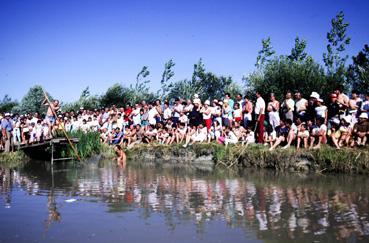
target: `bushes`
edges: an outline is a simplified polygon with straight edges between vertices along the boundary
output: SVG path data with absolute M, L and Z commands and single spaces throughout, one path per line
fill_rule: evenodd
M 17 151 L 15 152 L 5 153 L 0 153 L 0 164 L 1 166 L 5 166 L 7 168 L 14 168 L 20 166 L 22 163 L 27 161 L 27 157 L 25 155 L 22 151 Z
M 85 133 L 81 131 L 77 131 L 70 134 L 70 137 L 78 138 L 79 140 L 78 144 L 76 145 L 76 149 L 81 159 L 83 160 L 88 158 L 95 154 L 100 154 L 100 153 L 102 149 L 102 144 L 100 141 L 100 134 L 97 132 L 91 132 Z M 69 148 L 69 152 L 75 159 L 77 155 L 75 155 L 70 147 L 68 147 Z

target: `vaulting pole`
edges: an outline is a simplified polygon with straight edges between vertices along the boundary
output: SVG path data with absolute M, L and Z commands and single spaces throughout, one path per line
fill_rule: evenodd
M 72 149 L 79 161 L 81 161 L 81 160 L 80 156 L 79 156 L 77 151 L 70 139 L 66 131 L 65 130 L 64 125 L 62 125 L 62 130 L 64 134 L 64 135 L 67 139 Z M 46 100 L 48 103 L 50 107 L 51 105 L 50 100 L 49 100 L 47 95 L 45 91 L 42 89 Z M 53 114 L 55 117 L 55 119 L 57 119 L 57 115 L 52 107 L 49 108 L 51 109 Z

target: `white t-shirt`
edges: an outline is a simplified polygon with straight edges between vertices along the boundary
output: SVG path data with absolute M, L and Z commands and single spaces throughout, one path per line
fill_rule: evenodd
M 177 104 L 179 105 L 175 105 L 174 108 L 174 113 L 173 117 L 178 117 L 180 116 L 180 112 L 183 111 L 183 105 L 181 104 Z
M 294 101 L 291 97 L 290 99 L 285 100 L 284 103 L 286 104 L 284 104 L 288 109 L 288 111 L 294 111 L 295 102 Z
M 156 123 L 156 118 L 155 120 L 156 115 L 158 115 L 157 109 L 154 107 L 152 108 L 148 111 L 148 120 L 150 124 L 155 125 Z
M 255 109 L 255 114 L 259 115 L 260 110 L 262 109 L 261 114 L 265 114 L 265 102 L 263 98 L 261 97 L 259 97 L 256 102 Z
M 307 107 L 307 100 L 303 98 L 301 98 L 301 99 L 297 101 L 295 105 L 296 105 L 296 108 L 297 112 L 304 111 L 306 111 Z
M 165 120 L 167 120 L 171 118 L 172 116 L 172 111 L 169 107 L 164 110 L 164 115 L 163 116 Z
M 234 117 L 241 117 L 242 119 L 242 109 L 240 108 L 235 110 L 234 111 Z
M 315 108 L 316 114 L 317 116 L 323 118 L 325 118 L 326 114 L 327 108 L 326 106 L 318 106 Z
M 140 108 L 136 108 L 138 109 L 134 109 L 131 114 L 133 123 L 134 125 L 141 124 L 141 119 Z
M 211 118 L 211 112 L 212 114 L 211 109 L 211 107 L 208 107 L 205 111 L 210 113 L 208 114 L 207 115 L 204 111 L 203 115 L 203 119 L 206 120 Z

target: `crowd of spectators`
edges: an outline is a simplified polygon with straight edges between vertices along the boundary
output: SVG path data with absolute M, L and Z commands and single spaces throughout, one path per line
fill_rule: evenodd
M 309 97 L 302 97 L 301 92 L 287 92 L 282 100 L 278 101 L 274 94 L 269 94 L 267 102 L 259 91 L 255 93 L 256 100 L 252 101 L 248 95 L 243 97 L 240 93 L 234 97 L 227 93 L 223 99 L 201 100 L 197 94 L 190 99 L 177 98 L 172 102 L 157 100 L 151 103 L 144 101 L 132 105 L 128 104 L 124 107 L 111 106 L 100 109 L 88 110 L 81 107 L 79 111 L 61 111 L 59 101 L 55 100 L 50 104 L 43 102 L 48 108 L 46 116 L 36 112 L 21 115 L 6 113 L 0 115 L 1 125 L 2 130 L 0 148 L 10 151 L 14 145 L 34 143 L 50 139 L 60 134 L 60 130 L 64 129 L 68 132 L 80 131 L 87 132 L 92 131 L 100 133 L 101 141 L 108 144 L 117 144 L 129 148 L 141 143 L 180 144 L 186 147 L 195 143 L 205 143 L 216 142 L 224 145 L 241 143 L 246 146 L 252 143 L 264 144 L 272 150 L 278 147 L 285 149 L 294 144 L 298 149 L 302 148 L 318 149 L 323 144 L 330 144 L 338 149 L 345 147 L 365 146 L 369 135 L 369 93 L 361 94 L 356 91 L 352 91 L 350 97 L 339 90 L 334 90 L 325 101 L 317 92 L 312 92 Z

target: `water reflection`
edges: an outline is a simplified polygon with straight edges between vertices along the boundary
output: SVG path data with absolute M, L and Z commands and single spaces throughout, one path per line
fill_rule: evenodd
M 47 204 L 48 216 L 45 225 L 46 231 L 51 223 L 63 221 L 55 198 L 76 198 L 81 201 L 92 201 L 101 202 L 107 205 L 108 212 L 122 212 L 138 210 L 143 220 L 157 213 L 164 215 L 169 230 L 175 230 L 176 226 L 186 221 L 196 223 L 198 232 L 204 233 L 208 221 L 222 220 L 230 227 L 236 227 L 255 232 L 258 238 L 266 240 L 291 241 L 304 238 L 306 240 L 344 240 L 369 241 L 369 202 L 368 179 L 361 176 L 316 176 L 280 175 L 264 172 L 246 172 L 238 176 L 231 177 L 218 174 L 210 174 L 202 175 L 194 172 L 188 173 L 171 169 L 139 168 L 129 167 L 122 169 L 110 164 L 99 166 L 95 164 L 76 169 L 71 165 L 59 165 L 52 177 L 50 168 L 46 165 L 30 165 L 20 170 L 0 169 L 0 182 L 1 203 L 3 207 L 11 207 L 13 203 L 12 196 L 12 189 L 19 186 L 30 195 L 46 196 L 48 200 Z

